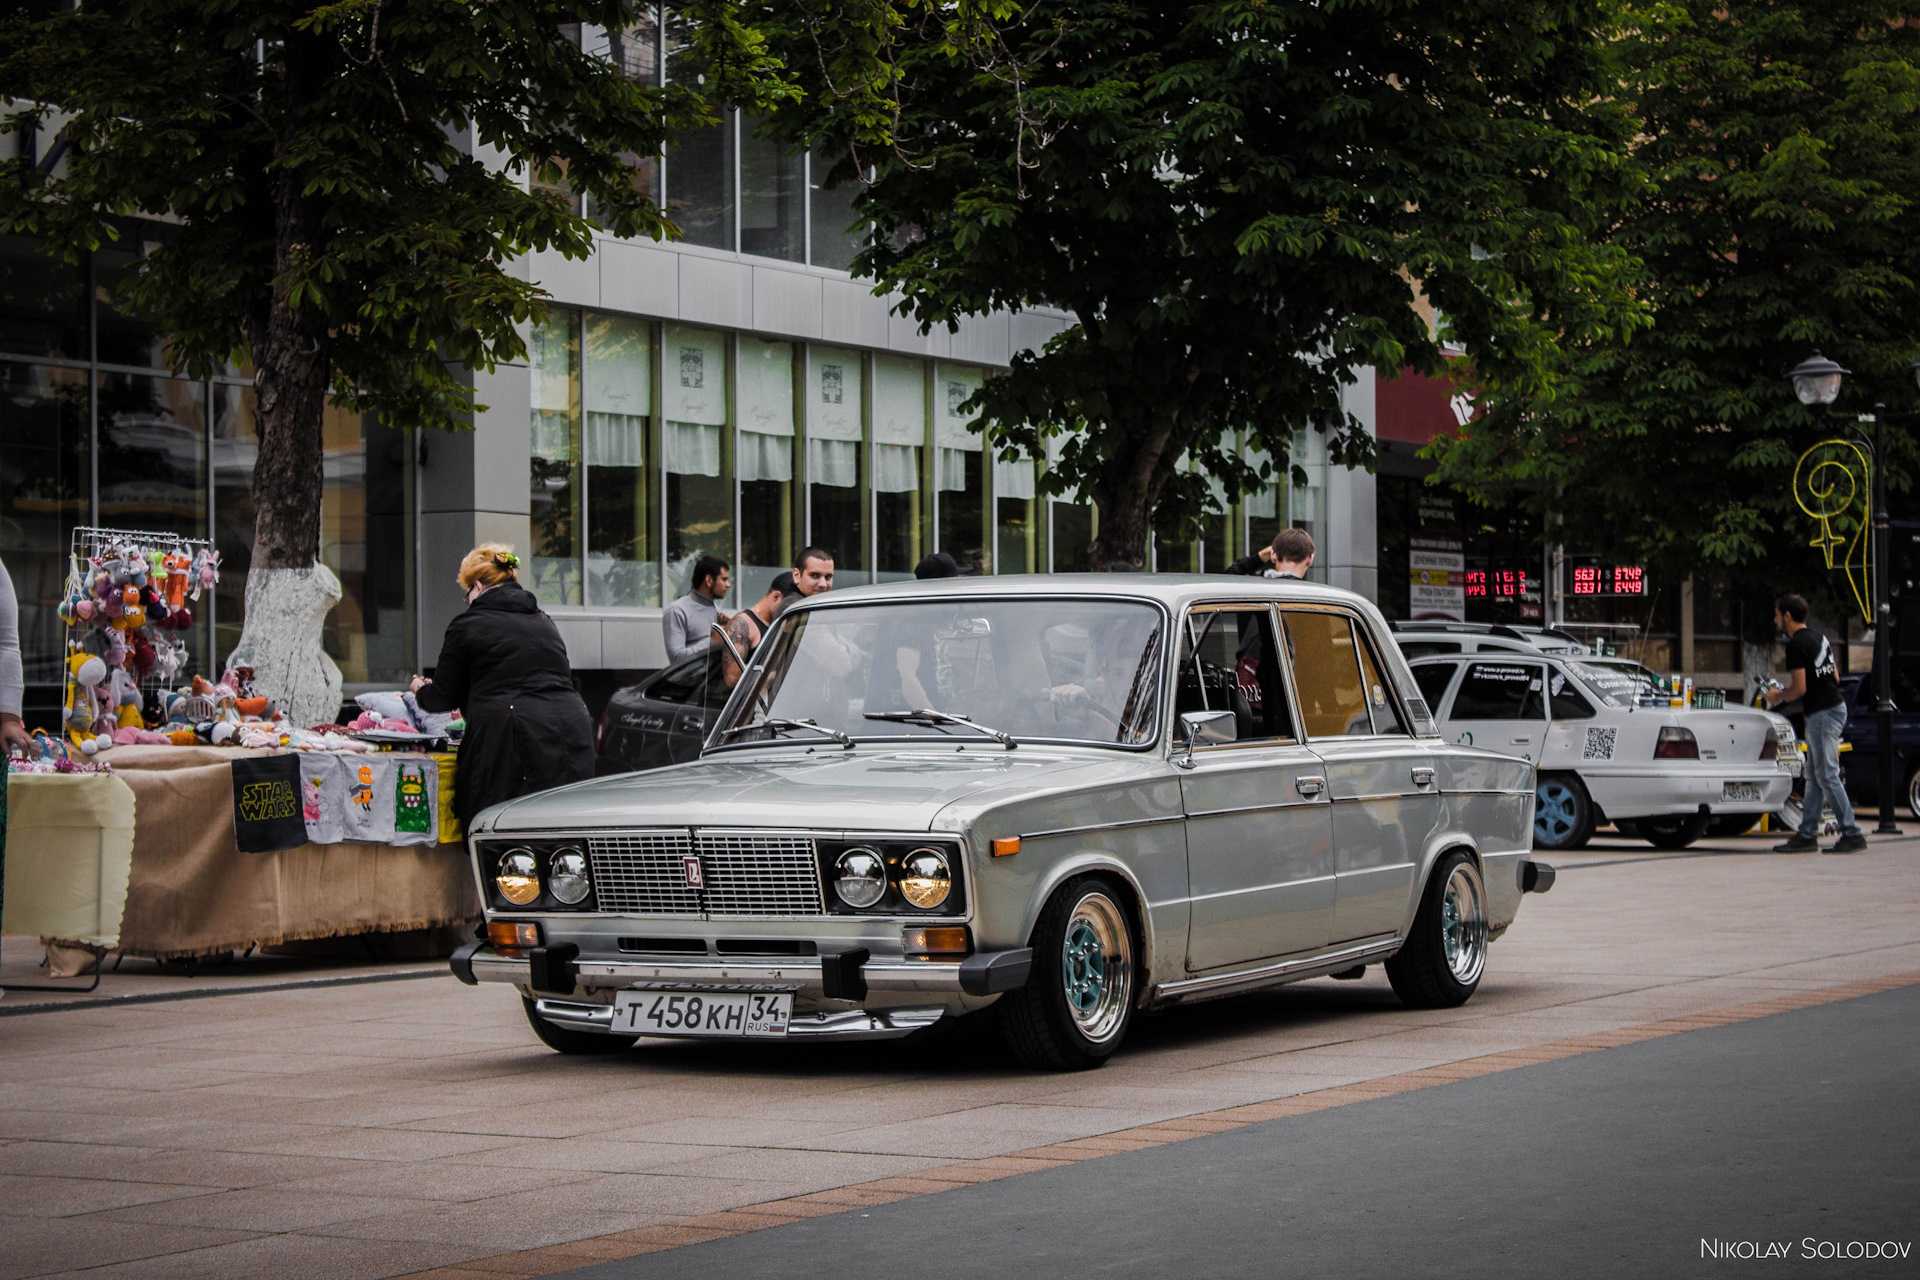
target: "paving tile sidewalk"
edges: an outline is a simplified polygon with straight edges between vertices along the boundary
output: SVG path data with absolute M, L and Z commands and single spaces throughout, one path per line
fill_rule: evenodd
M 1097 1073 L 1044 1077 L 1013 1068 L 990 1039 L 963 1031 L 927 1042 L 826 1046 L 734 1046 L 655 1041 L 608 1060 L 560 1059 L 533 1042 L 510 991 L 426 980 L 236 994 L 177 1003 L 116 1005 L 0 1019 L 0 1278 L 61 1274 L 217 1277 L 291 1273 L 376 1277 L 443 1269 L 441 1275 L 532 1275 L 1044 1165 L 1210 1130 L 1228 1114 L 1281 1114 L 1483 1069 L 1492 1054 L 1511 1064 L 1633 1038 L 1658 1022 L 1679 1033 L 1735 1009 L 1920 972 L 1920 838 L 1880 843 L 1858 857 L 1775 856 L 1752 838 L 1665 856 L 1619 840 L 1554 860 L 1564 871 L 1552 895 L 1528 898 L 1518 925 L 1493 947 L 1486 981 L 1469 1006 L 1441 1013 L 1402 1010 L 1376 968 L 1361 982 L 1320 981 L 1143 1018 L 1119 1059 Z

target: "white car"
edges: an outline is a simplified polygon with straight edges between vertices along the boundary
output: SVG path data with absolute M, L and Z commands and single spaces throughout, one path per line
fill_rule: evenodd
M 1757 708 L 1680 709 L 1654 699 L 1646 670 L 1626 660 L 1568 657 L 1516 651 L 1415 659 L 1411 668 L 1445 738 L 1525 758 L 1538 768 L 1534 846 L 1558 851 L 1584 847 L 1598 824 L 1611 820 L 1662 848 L 1681 848 L 1701 837 L 1712 819 L 1780 811 L 1802 766 L 1793 728 L 1783 716 Z
M 1490 623 L 1456 623 L 1421 621 L 1397 621 L 1390 624 L 1396 642 L 1409 660 L 1425 656 L 1493 651 L 1504 652 L 1542 652 L 1565 656 L 1584 656 L 1592 651 L 1577 638 L 1562 630 L 1533 626 Z

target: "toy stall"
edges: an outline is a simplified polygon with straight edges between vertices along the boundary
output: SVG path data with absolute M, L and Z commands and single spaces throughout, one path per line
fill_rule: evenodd
M 219 554 L 204 543 L 167 534 L 85 527 L 75 532 L 70 578 L 59 611 L 69 636 L 63 734 L 36 732 L 30 758 L 8 762 L 0 907 L 6 932 L 40 936 L 55 974 L 83 972 L 106 954 L 188 958 L 320 938 L 437 928 L 477 921 L 480 909 L 451 798 L 462 720 L 425 713 L 407 692 L 365 694 L 346 724 L 294 725 L 252 687 L 252 670 L 232 667 L 215 682 L 194 674 L 188 641 L 195 605 L 218 582 Z

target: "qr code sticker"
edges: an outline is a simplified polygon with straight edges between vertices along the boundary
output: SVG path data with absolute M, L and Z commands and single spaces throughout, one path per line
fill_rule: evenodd
M 1586 732 L 1586 738 L 1582 758 L 1589 760 L 1610 760 L 1614 753 L 1618 728 L 1589 727 Z

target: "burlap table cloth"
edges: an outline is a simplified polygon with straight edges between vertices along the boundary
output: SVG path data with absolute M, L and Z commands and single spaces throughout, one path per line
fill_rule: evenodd
M 213 747 L 121 746 L 107 757 L 135 796 L 136 819 L 130 875 L 117 950 L 129 955 L 180 958 L 317 938 L 442 927 L 479 920 L 480 910 L 464 845 L 309 844 L 270 854 L 243 854 L 235 846 L 230 762 L 239 751 Z

